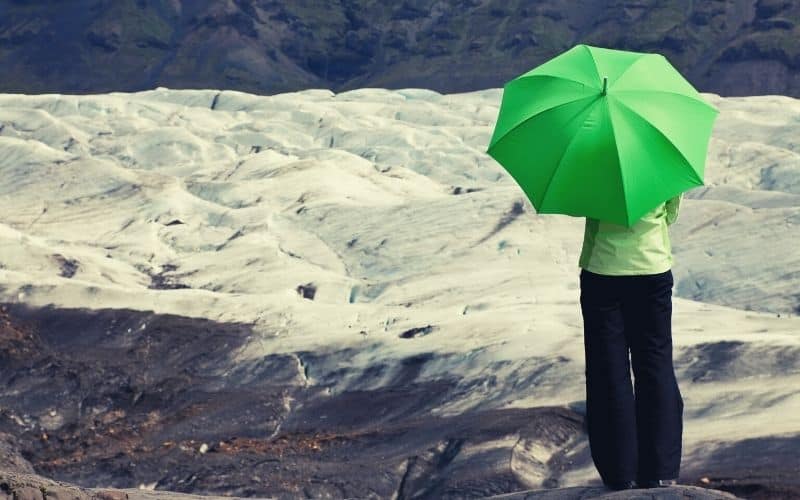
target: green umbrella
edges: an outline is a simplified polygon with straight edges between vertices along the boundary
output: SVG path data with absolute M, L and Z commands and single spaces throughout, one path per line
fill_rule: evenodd
M 487 152 L 507 170 L 531 201 L 537 212 L 589 217 L 630 227 L 643 215 L 668 199 L 696 186 L 702 186 L 708 143 L 712 128 L 719 111 L 703 99 L 694 87 L 660 54 L 623 51 L 580 44 L 505 84 L 497 122 Z

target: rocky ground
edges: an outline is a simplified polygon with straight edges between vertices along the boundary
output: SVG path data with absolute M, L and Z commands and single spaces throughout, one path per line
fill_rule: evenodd
M 141 494 L 130 486 L 169 496 L 166 491 L 230 497 L 325 498 L 476 498 L 523 490 L 534 477 L 558 492 L 534 492 L 502 498 L 594 498 L 603 491 L 602 485 L 558 490 L 561 472 L 590 461 L 581 414 L 569 408 L 555 407 L 469 412 L 453 417 L 431 417 L 427 411 L 456 388 L 456 379 L 415 384 L 413 375 L 430 359 L 409 357 L 397 382 L 372 390 L 333 393 L 323 384 L 307 387 L 300 362 L 314 364 L 319 354 L 298 352 L 295 356 L 268 356 L 250 365 L 232 365 L 228 356 L 248 336 L 248 325 L 222 324 L 196 319 L 123 310 L 105 311 L 34 309 L 6 303 L 0 318 L 0 382 L 6 389 L 0 394 L 3 479 L 17 498 L 38 498 L 36 488 L 24 489 L 28 476 L 8 475 L 8 471 L 38 475 L 96 490 L 79 492 L 70 486 L 54 486 L 58 498 L 115 498 L 124 489 L 131 499 Z M 752 450 L 731 449 L 708 464 L 695 464 L 682 472 L 681 498 L 732 498 L 713 491 L 714 487 L 752 499 L 789 498 L 800 493 L 793 463 L 754 446 Z M 366 379 L 380 371 L 379 363 L 360 375 Z M 646 498 L 674 498 L 659 490 Z M 644 498 L 627 493 L 601 498 Z M 39 477 L 32 484 L 56 484 Z M 148 324 L 143 333 L 136 325 Z
M 157 491 L 145 489 L 84 488 L 60 481 L 52 481 L 37 475 L 0 470 L 0 500 L 45 500 L 49 499 L 90 500 L 233 500 L 255 497 L 243 497 L 183 494 L 172 491 Z M 605 488 L 586 487 L 559 488 L 547 490 L 529 490 L 508 494 L 485 497 L 493 499 L 516 500 L 540 499 L 545 500 L 572 500 L 593 499 L 616 500 L 671 500 L 679 498 L 683 500 L 723 500 L 741 498 L 721 491 L 681 485 L 667 488 L 611 492 Z M 325 497 L 347 499 L 374 498 L 383 498 L 378 496 L 369 495 L 354 497 Z M 257 498 L 297 498 L 297 496 L 264 497 Z

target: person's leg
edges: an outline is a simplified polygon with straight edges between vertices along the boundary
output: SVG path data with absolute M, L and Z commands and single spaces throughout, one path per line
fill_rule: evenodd
M 580 278 L 580 301 L 583 318 L 586 371 L 586 417 L 591 455 L 602 480 L 605 484 L 634 480 L 636 476 L 637 456 L 634 397 L 630 375 L 629 353 L 623 330 L 621 292 L 625 277 L 600 275 L 582 270 Z
M 638 453 L 639 461 L 637 479 L 638 484 L 660 479 L 677 479 L 679 474 L 682 448 L 682 432 L 683 402 L 674 371 L 671 328 L 673 275 L 671 270 L 661 274 L 636 276 L 624 305 L 623 310 L 634 375 Z

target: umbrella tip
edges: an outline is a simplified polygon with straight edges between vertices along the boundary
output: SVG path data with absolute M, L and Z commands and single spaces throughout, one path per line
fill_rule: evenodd
M 603 87 L 601 96 L 602 95 L 606 95 L 607 91 L 607 77 L 604 77 L 603 80 Z

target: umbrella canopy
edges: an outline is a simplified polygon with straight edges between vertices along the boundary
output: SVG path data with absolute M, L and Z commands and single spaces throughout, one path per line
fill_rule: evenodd
M 643 215 L 668 199 L 696 186 L 704 185 L 705 160 L 712 127 L 719 111 L 705 100 L 661 54 L 623 51 L 580 44 L 505 84 L 497 122 L 487 152 L 507 170 L 531 201 L 537 212 L 589 217 L 630 227 Z

